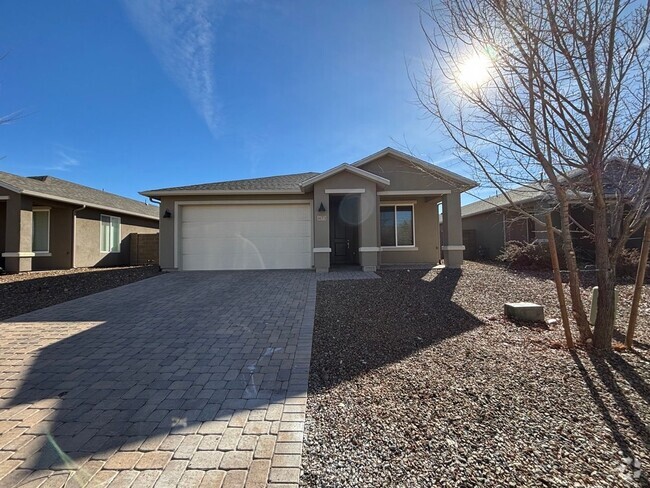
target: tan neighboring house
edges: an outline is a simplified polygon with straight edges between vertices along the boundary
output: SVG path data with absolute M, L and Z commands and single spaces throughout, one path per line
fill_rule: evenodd
M 140 193 L 160 201 L 160 264 L 163 269 L 174 270 L 281 269 L 313 269 L 325 273 L 333 266 L 359 265 L 367 272 L 388 264 L 436 264 L 442 259 L 448 267 L 460 267 L 463 259 L 460 194 L 477 185 L 473 181 L 391 148 L 387 148 L 352 164 L 342 164 L 322 173 L 306 173 L 151 190 Z M 445 217 L 445 239 L 441 244 L 439 228 L 439 205 Z
M 557 201 L 550 187 L 538 185 L 516 188 L 507 192 L 508 198 L 501 194 L 468 204 L 462 207 L 463 238 L 467 259 L 494 259 L 499 255 L 507 242 L 512 241 L 531 243 L 535 241 L 546 241 L 546 227 L 536 220 L 522 215 L 514 209 L 513 204 L 544 222 L 546 214 L 550 212 L 555 226 L 560 228 L 560 217 L 557 208 Z M 584 201 L 574 198 L 570 201 L 569 212 L 571 219 L 570 229 L 574 246 L 581 260 L 592 261 L 595 254 L 595 246 L 593 240 L 583 229 L 593 230 L 593 219 L 591 211 Z M 606 198 L 631 198 L 637 191 L 637 185 L 643 181 L 642 169 L 632 167 L 623 172 L 625 165 L 618 160 L 613 159 L 606 165 L 605 178 Z M 576 189 L 588 190 L 590 186 L 582 171 L 574 171 L 569 176 Z M 644 230 L 641 229 L 632 235 L 626 244 L 626 248 L 640 248 Z M 617 237 L 615 230 L 610 228 L 610 237 Z
M 158 233 L 158 207 L 50 176 L 24 177 L 0 171 L 0 267 L 11 273 L 38 270 L 63 269 L 78 267 L 115 266 L 130 264 L 130 237 L 132 233 L 145 234 Z
M 504 195 L 501 194 L 463 206 L 461 210 L 463 227 L 463 241 L 466 248 L 466 259 L 494 259 L 500 254 L 506 242 L 512 241 L 531 242 L 539 238 L 545 238 L 545 230 L 535 220 L 524 217 L 520 214 L 510 209 L 511 205 L 508 199 Z M 508 192 L 509 198 L 515 203 L 533 214 L 541 213 L 547 199 L 547 192 L 523 187 Z M 553 215 L 555 223 L 559 225 L 558 217 Z

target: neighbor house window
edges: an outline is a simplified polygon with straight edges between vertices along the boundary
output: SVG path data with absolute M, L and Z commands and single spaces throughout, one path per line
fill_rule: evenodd
M 100 240 L 100 252 L 107 253 L 118 252 L 120 251 L 121 219 L 117 217 L 105 215 L 101 215 Z
M 380 223 L 381 247 L 403 247 L 414 246 L 414 205 L 382 205 L 380 208 Z
M 34 208 L 32 211 L 32 251 L 36 253 L 49 253 L 50 216 L 50 209 L 44 209 Z

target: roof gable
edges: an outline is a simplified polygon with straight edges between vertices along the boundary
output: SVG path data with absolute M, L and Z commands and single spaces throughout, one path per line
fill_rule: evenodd
M 303 190 L 310 187 L 314 184 L 318 182 L 345 171 L 374 182 L 381 185 L 385 186 L 390 184 L 390 180 L 346 163 L 344 163 L 323 173 L 318 174 L 308 179 L 301 183 L 301 187 Z
M 353 166 L 360 168 L 369 163 L 386 156 L 392 156 L 397 159 L 416 165 L 432 175 L 464 191 L 479 185 L 474 181 L 458 174 L 439 167 L 423 160 L 407 154 L 390 147 L 387 147 L 382 150 L 353 163 Z

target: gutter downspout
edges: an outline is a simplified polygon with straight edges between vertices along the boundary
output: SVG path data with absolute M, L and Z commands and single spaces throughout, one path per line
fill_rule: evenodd
M 73 211 L 72 241 L 71 258 L 72 269 L 76 268 L 76 239 L 77 217 L 77 212 L 84 210 L 86 207 L 86 205 L 82 205 L 82 206 L 74 210 Z

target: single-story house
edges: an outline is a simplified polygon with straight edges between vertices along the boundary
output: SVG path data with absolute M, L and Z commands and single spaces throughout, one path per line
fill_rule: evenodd
M 508 198 L 502 193 L 463 206 L 461 210 L 463 226 L 463 241 L 466 248 L 465 256 L 469 259 L 495 259 L 508 241 L 530 242 L 546 240 L 546 228 L 534 219 L 527 217 L 514 209 L 519 208 L 538 218 L 543 222 L 549 210 L 555 227 L 560 227 L 560 217 L 554 192 L 548 183 L 517 187 L 507 192 Z M 583 229 L 591 230 L 593 226 L 593 219 L 591 211 L 585 203 L 590 197 L 590 184 L 584 171 L 576 170 L 568 174 L 567 178 L 571 183 L 573 191 L 583 198 L 573 197 L 569 208 L 572 221 L 571 228 L 574 246 L 583 259 L 589 260 L 593 258 L 595 248 L 592 238 Z M 638 191 L 638 186 L 646 176 L 642 168 L 627 165 L 621 160 L 613 159 L 605 166 L 605 191 L 609 198 L 629 198 Z M 627 244 L 629 248 L 641 247 L 643 228 L 632 235 Z
M 111 266 L 128 265 L 130 257 L 129 235 L 133 233 L 148 234 L 158 232 L 159 209 L 155 206 L 50 176 L 24 177 L 0 171 L 0 267 L 12 273 L 36 270 L 65 269 L 80 267 Z
M 476 186 L 476 182 L 391 148 L 387 148 L 351 164 L 342 164 L 322 173 L 314 172 L 150 190 L 140 193 L 160 202 L 160 264 L 163 269 L 174 270 L 281 269 L 314 269 L 318 272 L 327 272 L 332 266 L 359 265 L 365 270 L 374 270 L 383 265 L 406 264 L 437 264 L 442 258 L 448 267 L 460 267 L 463 259 L 460 205 L 460 193 Z M 439 228 L 439 204 L 445 217 L 445 238 L 441 246 Z
M 501 252 L 507 241 L 532 242 L 539 238 L 545 238 L 545 228 L 539 225 L 535 220 L 528 218 L 513 210 L 510 202 L 504 195 L 501 194 L 465 205 L 461 209 L 463 232 L 463 241 L 466 248 L 466 259 L 495 259 Z M 547 196 L 547 192 L 526 187 L 521 187 L 508 192 L 509 198 L 517 205 L 535 214 L 537 206 L 541 206 Z M 553 215 L 555 224 L 559 224 L 558 215 Z

